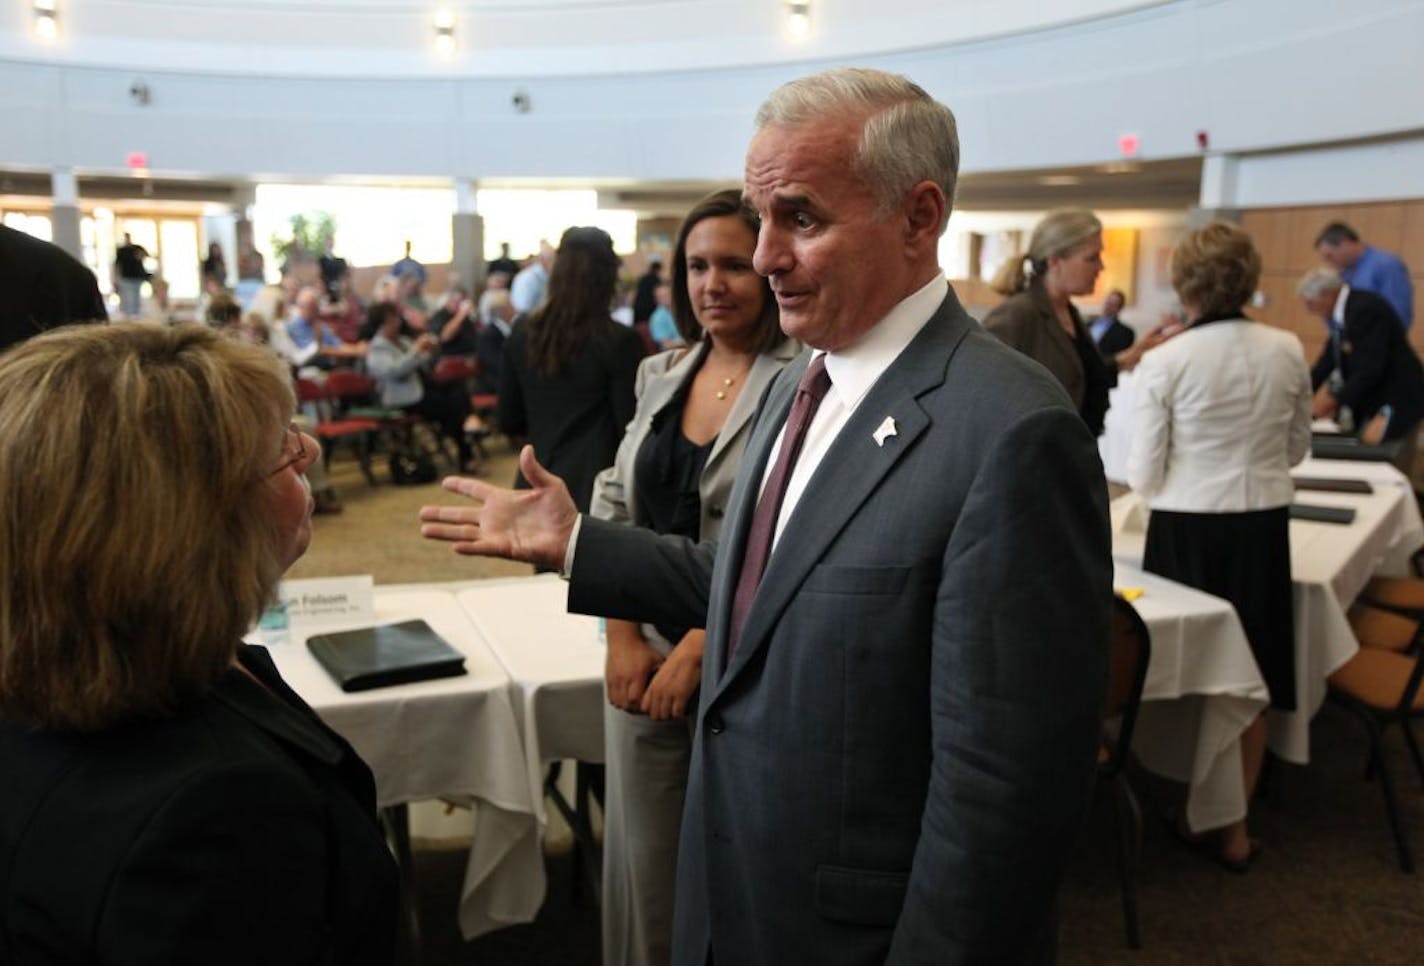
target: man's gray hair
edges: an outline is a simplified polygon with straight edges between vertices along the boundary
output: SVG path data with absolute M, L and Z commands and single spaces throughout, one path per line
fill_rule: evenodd
M 959 148 L 955 118 L 949 108 L 933 99 L 924 89 L 901 75 L 865 68 L 836 68 L 791 81 L 774 90 L 755 115 L 757 129 L 772 125 L 794 127 L 851 113 L 867 115 L 853 161 L 856 173 L 863 178 L 875 196 L 882 215 L 901 203 L 915 185 L 930 180 L 942 189 L 946 198 L 943 232 L 953 203 L 959 165 Z
M 1328 267 L 1320 266 L 1311 269 L 1304 274 L 1297 283 L 1296 290 L 1298 296 L 1305 299 L 1314 299 L 1332 291 L 1338 291 L 1343 285 L 1342 279 L 1337 271 Z

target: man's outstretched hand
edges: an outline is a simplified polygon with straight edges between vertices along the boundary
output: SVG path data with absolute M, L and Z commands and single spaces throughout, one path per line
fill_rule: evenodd
M 555 571 L 562 569 L 578 511 L 562 479 L 548 472 L 535 458 L 533 447 L 526 444 L 519 456 L 520 470 L 533 489 L 518 490 L 499 487 L 477 479 L 451 476 L 442 481 L 443 488 L 479 502 L 476 506 L 424 506 L 420 511 L 422 537 L 450 542 L 455 553 L 496 557 L 532 563 Z

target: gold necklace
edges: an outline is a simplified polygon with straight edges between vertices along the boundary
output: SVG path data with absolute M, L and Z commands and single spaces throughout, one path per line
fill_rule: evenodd
M 727 392 L 735 381 L 734 377 L 724 377 L 721 383 L 722 387 L 716 391 L 715 396 L 718 400 L 724 400 L 727 396 Z

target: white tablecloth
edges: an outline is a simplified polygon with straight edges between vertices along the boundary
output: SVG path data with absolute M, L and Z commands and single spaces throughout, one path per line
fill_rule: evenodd
M 1309 762 L 1309 722 L 1325 698 L 1327 677 L 1359 650 L 1344 614 L 1371 576 L 1407 536 L 1406 531 L 1418 525 L 1417 508 L 1410 512 L 1413 497 L 1397 486 L 1378 486 L 1372 494 L 1342 494 L 1303 490 L 1296 498 L 1302 503 L 1354 507 L 1356 518 L 1349 526 L 1292 519 L 1290 529 L 1296 648 L 1296 712 L 1269 712 L 1269 747 L 1284 759 L 1301 764 Z M 1148 513 L 1139 498 L 1131 492 L 1112 502 L 1114 557 L 1123 562 L 1140 567 Z
M 1392 488 L 1400 491 L 1405 497 L 1399 504 L 1399 516 L 1393 532 L 1393 537 L 1375 572 L 1387 576 L 1412 576 L 1411 557 L 1424 543 L 1424 525 L 1409 477 L 1390 463 L 1308 458 L 1291 471 L 1294 477 L 1308 477 L 1364 480 L 1377 489 Z M 1296 493 L 1296 502 L 1311 503 L 1319 491 L 1301 490 Z
M 379 804 L 383 806 L 436 798 L 466 798 L 474 801 L 476 823 L 457 918 L 466 939 L 512 923 L 532 922 L 544 897 L 544 869 L 537 809 L 542 798 L 542 784 L 527 771 L 511 695 L 510 679 L 450 592 L 431 590 L 392 590 L 378 587 L 375 594 L 376 621 L 381 624 L 420 617 L 466 656 L 467 675 L 348 694 L 343 692 L 304 647 L 308 633 L 367 625 L 365 621 L 293 629 L 292 642 L 268 647 L 284 678 L 332 728 L 348 740 L 373 770 Z
M 1120 560 L 1115 562 L 1115 588 L 1142 588 L 1144 595 L 1132 602 L 1150 632 L 1152 650 L 1133 745 L 1135 755 L 1151 771 L 1187 783 L 1186 818 L 1192 830 L 1216 828 L 1245 817 L 1247 809 L 1239 747 L 1240 735 L 1268 703 L 1268 693 L 1235 611 L 1228 602 L 1143 571 Z

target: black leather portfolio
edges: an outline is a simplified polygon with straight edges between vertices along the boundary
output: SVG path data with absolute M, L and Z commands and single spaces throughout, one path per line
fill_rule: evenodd
M 398 623 L 346 631 L 317 634 L 307 639 L 307 646 L 315 658 L 347 693 L 419 681 L 465 674 L 464 656 L 433 631 L 424 620 L 415 619 Z
M 1327 492 L 1338 492 L 1368 494 L 1374 493 L 1370 483 L 1364 479 L 1343 478 L 1305 477 L 1293 477 L 1293 482 L 1296 490 L 1311 490 Z
M 1293 519 L 1347 525 L 1353 522 L 1357 512 L 1352 508 L 1347 507 L 1325 506 L 1294 503 L 1290 507 L 1289 515 Z

